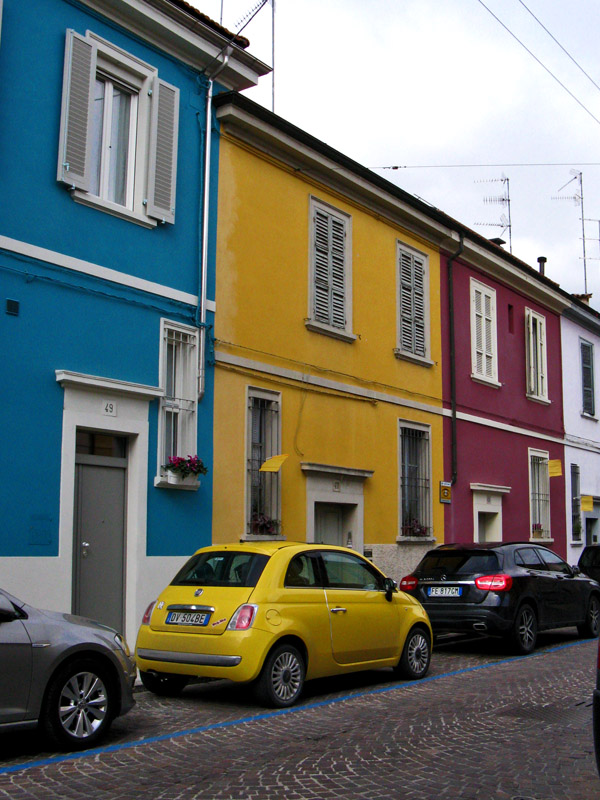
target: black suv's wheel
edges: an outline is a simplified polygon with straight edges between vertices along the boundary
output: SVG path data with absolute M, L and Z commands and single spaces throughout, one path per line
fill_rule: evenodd
M 531 653 L 535 649 L 537 638 L 537 619 L 534 609 L 528 604 L 523 604 L 518 611 L 513 626 L 511 634 L 511 643 L 515 651 L 519 654 L 526 655 Z
M 167 697 L 173 697 L 178 696 L 188 683 L 190 679 L 186 676 L 175 674 L 140 672 L 140 679 L 145 688 L 157 695 Z
M 73 750 L 83 749 L 95 745 L 108 730 L 117 710 L 118 699 L 114 681 L 107 668 L 91 659 L 78 659 L 61 668 L 53 677 L 48 687 L 41 715 L 41 725 L 49 736 L 61 747 Z
M 263 704 L 278 707 L 287 707 L 293 705 L 299 697 L 303 688 L 305 676 L 305 667 L 304 660 L 299 650 L 291 644 L 282 644 L 274 648 L 267 657 L 255 687 L 257 697 Z
M 400 660 L 394 670 L 396 674 L 406 679 L 413 680 L 422 678 L 426 675 L 429 668 L 431 653 L 431 639 L 428 631 L 422 628 L 414 628 L 410 632 L 406 640 Z
M 600 632 L 600 600 L 597 595 L 592 595 L 589 599 L 586 615 L 585 622 L 577 627 L 578 632 L 581 637 L 590 638 L 597 638 Z

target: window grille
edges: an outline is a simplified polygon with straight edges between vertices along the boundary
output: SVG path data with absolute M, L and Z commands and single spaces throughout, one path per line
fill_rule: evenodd
M 572 516 L 572 538 L 573 542 L 580 542 L 582 539 L 582 526 L 581 503 L 580 476 L 580 470 L 579 466 L 575 464 L 571 464 L 571 494 Z
M 531 532 L 532 538 L 550 538 L 550 500 L 548 460 L 547 456 L 531 455 L 530 460 L 530 474 Z
M 279 402 L 260 396 L 249 396 L 249 419 L 250 435 L 248 463 L 249 497 L 249 510 L 248 533 L 268 535 L 279 533 L 279 486 L 280 476 L 279 472 L 261 472 L 260 468 L 267 459 L 279 453 Z
M 429 434 L 426 430 L 408 427 L 401 427 L 401 528 L 403 536 L 427 536 L 431 534 L 430 501 L 431 482 L 430 475 Z
M 171 327 L 165 325 L 163 342 L 164 350 L 164 378 L 165 394 L 161 401 L 163 417 L 163 449 L 162 464 L 167 463 L 169 457 L 192 455 L 196 453 L 197 366 L 197 332 Z

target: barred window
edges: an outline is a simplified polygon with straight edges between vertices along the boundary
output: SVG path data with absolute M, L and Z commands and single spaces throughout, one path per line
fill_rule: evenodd
M 429 430 L 414 427 L 400 426 L 400 460 L 401 530 L 402 536 L 431 536 L 431 486 L 430 463 L 430 443 Z
M 198 370 L 198 333 L 196 329 L 163 320 L 161 350 L 161 382 L 166 394 L 161 398 L 160 433 L 160 463 L 165 465 L 170 457 L 196 455 Z
M 247 530 L 250 535 L 274 535 L 280 533 L 280 472 L 261 472 L 260 468 L 266 460 L 280 452 L 279 419 L 279 410 L 280 406 L 278 394 L 255 390 L 251 390 L 248 399 L 248 428 L 249 432 L 248 453 L 248 499 Z
M 582 525 L 581 502 L 580 475 L 580 470 L 579 466 L 575 464 L 571 464 L 571 495 L 572 517 L 572 542 L 582 542 Z
M 531 539 L 545 539 L 550 538 L 550 491 L 548 457 L 548 453 L 534 452 L 530 451 L 530 507 L 531 529 Z

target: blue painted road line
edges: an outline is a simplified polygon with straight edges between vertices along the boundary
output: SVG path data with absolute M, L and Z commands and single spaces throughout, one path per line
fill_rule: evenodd
M 225 728 L 267 720 L 283 715 L 300 713 L 310 709 L 325 707 L 355 699 L 407 689 L 411 687 L 486 669 L 528 658 L 536 658 L 544 655 L 584 644 L 584 642 L 573 642 L 523 656 L 516 656 L 476 666 L 463 668 L 449 672 L 427 677 L 421 679 L 342 696 L 309 704 L 280 709 L 248 717 L 205 725 L 190 729 L 134 741 L 87 750 L 9 766 L 0 768 L 0 775 L 24 771 L 35 768 L 109 754 L 170 740 Z

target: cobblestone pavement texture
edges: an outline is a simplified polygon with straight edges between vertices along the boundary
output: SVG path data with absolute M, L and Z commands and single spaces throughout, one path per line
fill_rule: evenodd
M 591 701 L 598 643 L 578 640 L 574 632 L 566 630 L 540 636 L 541 646 L 528 658 L 509 658 L 497 641 L 447 642 L 437 648 L 427 680 L 411 683 L 392 681 L 392 672 L 384 671 L 308 683 L 300 706 L 284 713 L 268 712 L 255 705 L 247 689 L 222 682 L 189 687 L 179 699 L 159 699 L 140 689 L 134 711 L 115 722 L 104 747 L 75 757 L 46 751 L 44 740 L 31 733 L 0 735 L 0 800 L 77 800 L 94 796 L 106 800 L 192 800 L 196 798 L 222 800 L 329 800 L 334 798 L 376 800 L 400 797 L 404 800 L 480 800 L 595 800 L 600 797 L 600 785 L 593 754 Z

